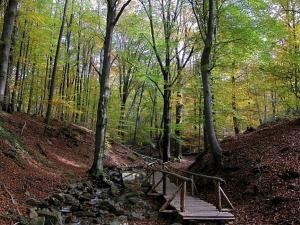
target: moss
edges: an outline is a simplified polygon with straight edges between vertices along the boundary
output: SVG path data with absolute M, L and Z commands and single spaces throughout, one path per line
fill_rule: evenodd
M 25 146 L 20 142 L 19 142 L 17 138 L 14 134 L 9 132 L 5 129 L 3 125 L 4 125 L 3 121 L 0 121 L 0 138 L 6 140 L 11 144 L 17 149 L 19 150 L 23 150 L 23 151 L 25 150 Z

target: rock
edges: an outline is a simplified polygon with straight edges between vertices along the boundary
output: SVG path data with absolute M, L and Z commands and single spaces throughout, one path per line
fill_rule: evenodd
M 128 216 L 133 219 L 141 220 L 145 219 L 145 217 L 143 213 L 137 212 L 131 212 L 131 214 L 130 212 Z
M 119 188 L 113 183 L 112 184 L 110 188 L 110 193 L 114 196 L 118 196 L 120 192 Z
M 109 199 L 105 200 L 104 200 L 99 203 L 99 208 L 103 210 L 105 210 L 111 212 L 115 212 L 116 210 L 116 209 L 115 205 L 113 201 Z
M 17 157 L 17 150 L 13 148 L 8 149 L 2 150 L 3 154 L 7 157 L 12 159 L 16 159 Z
M 51 211 L 47 209 L 42 209 L 44 210 L 38 210 L 37 212 L 39 216 L 39 217 L 43 217 L 45 218 L 45 222 L 44 225 L 60 225 L 64 224 L 62 222 L 62 217 L 60 213 L 56 211 L 51 212 Z
M 45 225 L 45 217 L 37 217 L 33 219 L 32 219 L 30 224 L 33 225 Z
M 89 211 L 77 211 L 79 212 L 75 212 L 74 215 L 76 215 L 78 217 L 93 217 L 93 218 L 97 217 L 97 213 L 96 213 Z
M 81 194 L 80 194 L 78 198 L 80 202 L 84 202 L 89 201 L 93 198 L 92 194 L 88 193 L 89 192 L 85 192 Z
M 289 198 L 280 196 L 276 196 L 272 197 L 272 198 L 268 200 L 269 204 L 275 206 L 280 204 L 289 200 Z
M 65 199 L 64 203 L 68 205 L 75 206 L 79 206 L 80 204 L 79 200 L 78 200 L 73 196 L 69 194 L 65 194 Z
M 65 223 L 70 224 L 78 223 L 78 220 L 76 216 L 72 215 L 68 216 L 67 216 L 65 220 Z
M 288 170 L 284 171 L 280 176 L 283 180 L 288 180 L 295 179 L 300 177 L 300 173 L 296 171 Z
M 65 200 L 64 195 L 63 193 L 56 193 L 52 195 L 52 197 L 57 199 L 58 200 L 62 202 Z
M 141 201 L 140 198 L 136 197 L 129 197 L 128 199 L 129 203 L 134 204 L 136 204 L 140 202 Z
M 127 217 L 125 216 L 120 216 L 114 220 L 113 221 L 108 224 L 110 225 L 128 225 Z
M 26 199 L 26 204 L 30 206 L 35 207 L 42 208 L 47 207 L 47 206 L 46 202 L 37 200 L 38 199 L 31 198 L 27 200 Z
M 36 211 L 38 209 L 35 207 L 33 208 L 29 208 L 29 217 L 30 219 L 34 219 L 38 217 L 38 215 Z
M 300 185 L 293 184 L 289 184 L 291 185 L 288 185 L 288 189 L 296 191 L 299 191 L 300 189 Z
M 57 207 L 61 206 L 63 202 L 57 199 L 58 198 L 51 197 L 49 199 L 48 197 L 48 202 L 50 205 L 57 206 Z

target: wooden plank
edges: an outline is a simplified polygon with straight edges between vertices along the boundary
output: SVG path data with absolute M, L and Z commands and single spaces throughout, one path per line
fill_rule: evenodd
M 160 212 L 172 212 L 177 211 L 178 214 L 181 215 L 184 220 L 188 220 L 211 221 L 230 221 L 234 220 L 234 215 L 227 211 L 219 211 L 214 205 L 203 200 L 197 197 L 184 194 L 184 192 L 178 193 L 178 186 L 171 182 L 167 176 L 166 181 L 166 190 L 167 194 L 163 195 L 169 205 L 177 210 L 166 210 L 164 206 Z M 161 172 L 157 171 L 154 174 L 155 183 L 157 183 L 161 180 L 163 176 Z M 155 191 L 161 194 L 163 193 L 163 186 L 162 182 L 155 187 Z M 183 204 L 182 199 L 185 199 L 184 203 Z M 170 203 L 170 198 L 173 199 Z M 186 196 L 183 198 L 181 197 Z

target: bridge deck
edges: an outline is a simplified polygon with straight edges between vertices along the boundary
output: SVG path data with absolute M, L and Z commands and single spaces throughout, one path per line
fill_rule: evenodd
M 213 205 L 205 201 L 204 201 L 197 197 L 186 195 L 185 200 L 185 208 L 184 212 L 181 212 L 180 207 L 180 193 L 177 193 L 170 205 L 175 208 L 177 212 L 181 215 L 184 220 L 190 220 L 213 221 L 230 221 L 234 220 L 234 215 L 228 212 L 220 211 Z M 166 195 L 163 196 L 167 202 L 171 197 L 171 195 L 177 190 L 177 186 L 171 182 L 167 176 L 166 181 L 167 186 Z M 155 172 L 155 183 L 158 183 L 162 176 L 162 172 Z M 163 193 L 163 184 L 161 183 L 154 189 L 158 193 Z

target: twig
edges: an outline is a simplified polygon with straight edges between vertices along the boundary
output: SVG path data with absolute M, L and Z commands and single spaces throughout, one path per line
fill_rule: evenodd
M 16 209 L 18 213 L 18 215 L 22 215 L 21 214 L 18 208 L 16 200 L 14 198 L 7 188 L 5 184 L 1 183 L 0 182 L 0 186 L 2 186 L 5 191 L 6 193 L 7 191 L 7 193 L 10 197 L 13 204 L 16 205 Z
M 22 136 L 26 126 L 26 120 L 21 131 L 21 136 Z

